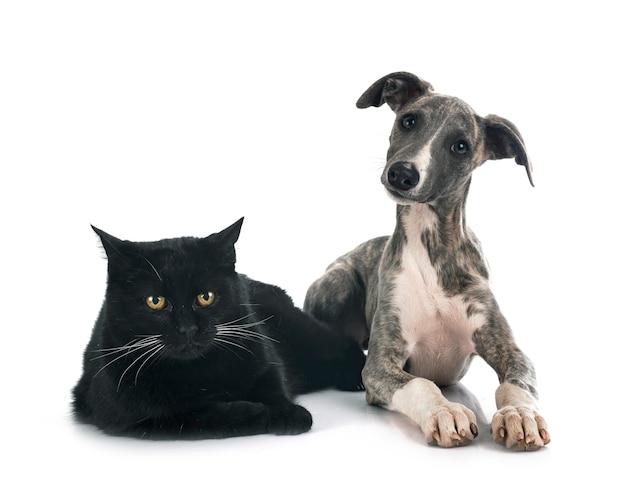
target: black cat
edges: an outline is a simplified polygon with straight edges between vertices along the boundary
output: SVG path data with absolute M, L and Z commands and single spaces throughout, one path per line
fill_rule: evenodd
M 294 306 L 290 297 L 277 287 L 258 282 L 236 272 L 234 244 L 238 238 L 243 218 L 223 231 L 205 238 L 187 237 L 150 242 L 122 241 L 96 228 L 108 257 L 108 279 L 105 300 L 84 354 L 83 374 L 73 391 L 73 409 L 77 420 L 94 425 L 110 434 L 156 439 L 179 438 L 187 439 L 216 438 L 266 433 L 298 434 L 311 429 L 312 417 L 306 409 L 293 403 L 292 398 L 299 393 L 333 386 L 345 390 L 362 389 L 360 372 L 364 363 L 364 354 L 354 342 L 340 336 Z

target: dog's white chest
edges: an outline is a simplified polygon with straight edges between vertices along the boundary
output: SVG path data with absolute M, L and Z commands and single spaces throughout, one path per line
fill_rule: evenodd
M 461 296 L 447 296 L 438 282 L 437 274 L 429 259 L 425 249 L 415 249 L 406 248 L 403 253 L 401 267 L 395 279 L 394 291 L 394 304 L 398 309 L 402 333 L 408 349 L 408 358 L 406 369 L 413 375 L 429 379 L 440 385 L 448 385 L 456 383 L 466 372 L 474 349 L 472 335 L 477 327 L 476 320 L 468 317 L 466 304 Z

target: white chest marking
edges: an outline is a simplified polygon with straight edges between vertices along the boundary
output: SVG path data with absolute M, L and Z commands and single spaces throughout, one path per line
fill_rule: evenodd
M 395 279 L 393 304 L 397 306 L 403 337 L 407 345 L 407 365 L 409 373 L 431 380 L 440 385 L 450 385 L 455 383 L 466 373 L 474 348 L 471 334 L 482 324 L 482 318 L 476 316 L 468 317 L 466 303 L 461 296 L 447 296 L 438 282 L 437 274 L 420 239 L 424 227 L 428 225 L 428 218 L 434 214 L 427 212 L 429 207 L 418 205 L 411 208 L 419 208 L 424 210 L 420 216 L 420 223 L 409 221 L 405 228 L 408 239 L 408 248 L 404 248 L 400 271 Z

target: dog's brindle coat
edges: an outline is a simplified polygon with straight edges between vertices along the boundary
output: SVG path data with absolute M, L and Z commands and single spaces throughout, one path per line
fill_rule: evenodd
M 430 84 L 409 73 L 399 72 L 383 77 L 372 85 L 356 103 L 359 108 L 388 104 L 396 114 L 382 181 L 389 194 L 397 203 L 397 223 L 392 236 L 372 239 L 336 260 L 308 290 L 303 308 L 320 319 L 341 328 L 359 341 L 368 354 L 363 376 L 367 401 L 405 414 L 419 424 L 429 443 L 449 447 L 468 444 L 478 433 L 475 414 L 464 406 L 447 400 L 437 387 L 457 383 L 466 372 L 473 356 L 478 354 L 497 372 L 500 384 L 496 392 L 497 411 L 492 419 L 492 434 L 495 441 L 515 450 L 535 450 L 550 442 L 547 426 L 537 409 L 534 369 L 530 361 L 516 345 L 509 327 L 488 285 L 488 272 L 478 241 L 466 224 L 465 207 L 472 171 L 488 159 L 512 158 L 525 167 L 532 185 L 531 166 L 522 140 L 513 123 L 493 115 L 481 118 L 468 105 L 456 98 L 433 93 Z

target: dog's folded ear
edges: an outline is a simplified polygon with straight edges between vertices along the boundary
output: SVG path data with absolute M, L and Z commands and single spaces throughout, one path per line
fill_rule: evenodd
M 488 115 L 484 119 L 486 155 L 488 159 L 493 159 L 514 158 L 516 163 L 525 167 L 531 185 L 534 186 L 532 175 L 532 165 L 527 156 L 526 149 L 521 135 L 513 123 L 503 118 L 496 115 Z
M 392 110 L 396 111 L 409 100 L 413 98 L 425 95 L 433 90 L 431 84 L 410 73 L 404 72 L 396 72 L 383 77 L 370 86 L 361 96 L 356 104 L 358 108 L 365 108 L 373 106 L 378 107 L 386 102 Z

